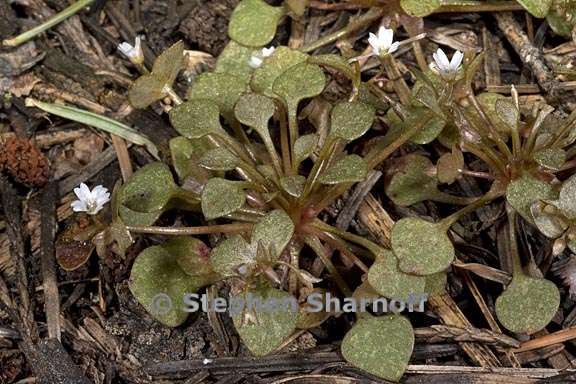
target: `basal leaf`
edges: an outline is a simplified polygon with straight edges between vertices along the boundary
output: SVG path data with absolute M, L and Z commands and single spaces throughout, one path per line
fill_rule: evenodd
M 438 181 L 434 175 L 434 167 L 430 160 L 426 157 L 414 154 L 410 154 L 402 157 L 391 167 L 388 169 L 385 190 L 387 196 L 396 204 L 402 206 L 407 206 L 415 204 L 422 201 L 433 199 L 438 193 L 437 185 Z
M 331 134 L 347 141 L 352 141 L 364 135 L 370 128 L 374 122 L 375 114 L 375 109 L 370 105 L 360 102 L 340 102 L 332 109 L 331 116 Z
M 511 283 L 503 293 L 497 298 L 495 308 L 498 319 L 502 325 L 512 332 L 532 334 L 546 327 L 558 310 L 560 302 L 560 294 L 555 284 L 545 279 L 539 279 L 523 276 L 520 278 L 514 278 Z
M 146 108 L 155 102 L 160 100 L 166 96 L 164 89 L 164 82 L 151 74 L 147 74 L 142 76 L 135 80 L 135 81 L 130 88 L 128 94 L 128 98 L 131 105 L 136 108 L 141 109 Z
M 218 105 L 214 102 L 210 100 L 199 99 L 195 99 L 183 103 L 177 106 L 170 111 L 169 115 L 172 126 L 183 136 L 189 138 L 200 138 L 210 134 L 218 135 L 225 133 L 220 123 L 219 110 Z
M 366 178 L 368 171 L 368 166 L 364 159 L 357 155 L 348 155 L 339 160 L 323 174 L 317 179 L 323 184 L 336 184 L 362 181 Z
M 227 149 L 223 147 L 218 147 L 220 148 L 215 148 L 208 151 L 200 158 L 199 164 L 203 167 L 207 169 L 212 170 L 227 171 L 235 169 L 240 164 L 240 159 L 234 154 Z
M 252 306 L 256 308 L 247 308 L 246 311 L 252 311 L 251 319 L 245 316 L 245 312 L 237 314 L 232 317 L 235 327 L 242 341 L 254 356 L 263 356 L 269 354 L 282 344 L 285 339 L 292 334 L 296 326 L 298 312 L 296 299 L 286 292 L 277 289 L 269 288 L 262 288 L 250 290 L 244 295 L 241 294 L 231 298 L 231 303 L 235 298 L 246 302 L 250 302 L 246 295 L 251 295 L 252 300 L 255 302 L 259 300 L 263 303 L 271 305 Z
M 212 276 L 215 277 L 214 272 L 210 264 L 210 248 L 200 240 L 189 236 L 177 236 L 179 237 L 174 237 L 162 244 L 162 247 L 172 255 L 180 268 L 188 275 L 208 278 Z
M 179 41 L 164 51 L 158 56 L 153 65 L 152 74 L 166 85 L 172 87 L 173 84 L 180 70 L 182 69 L 184 60 L 184 45 L 183 41 Z
M 424 17 L 429 15 L 438 9 L 442 5 L 441 0 L 401 0 L 400 4 L 403 10 L 408 14 L 412 16 L 420 17 Z
M 552 4 L 552 0 L 517 0 L 529 13 L 538 18 L 542 18 L 546 17 L 550 8 Z
M 414 334 L 410 321 L 401 316 L 395 315 L 392 316 L 361 318 L 346 335 L 343 340 L 341 348 L 342 354 L 347 361 L 353 365 L 383 379 L 395 382 L 399 381 L 407 367 L 414 345 Z
M 518 126 L 520 119 L 520 113 L 515 104 L 512 100 L 504 98 L 506 99 L 497 99 L 495 103 L 495 111 L 499 119 L 510 129 L 514 130 L 518 130 Z
M 202 192 L 201 200 L 202 212 L 207 220 L 212 220 L 224 216 L 237 210 L 243 206 L 245 201 L 246 195 L 244 191 L 240 188 L 238 182 L 231 181 L 220 178 L 211 178 L 206 184 Z
M 418 218 L 407 217 L 401 219 L 395 223 L 392 229 L 391 238 L 392 249 L 399 260 L 399 267 L 403 272 L 418 275 L 428 275 L 443 271 L 448 268 L 454 259 L 455 255 L 454 248 L 444 229 L 438 224 L 428 222 Z
M 224 277 L 237 276 L 243 274 L 249 274 L 256 265 L 256 245 L 250 245 L 241 235 L 234 235 L 219 243 L 212 251 L 210 257 L 211 266 L 217 273 Z
M 313 64 L 319 65 L 332 68 L 340 72 L 350 79 L 350 80 L 354 80 L 354 73 L 350 65 L 346 59 L 339 55 L 333 54 L 326 54 L 322 55 L 316 55 L 308 57 L 308 63 Z
M 300 197 L 303 192 L 306 181 L 305 177 L 301 175 L 290 176 L 282 177 L 280 180 L 281 187 L 290 195 L 294 197 Z
M 294 151 L 293 155 L 295 159 L 295 163 L 299 164 L 307 158 L 311 156 L 316 148 L 318 141 L 318 134 L 307 134 L 299 137 L 296 141 L 294 145 Z
M 253 71 L 254 71 L 249 62 L 252 55 L 256 53 L 256 49 L 238 44 L 235 41 L 231 40 L 220 54 L 218 57 L 214 71 L 216 73 L 227 73 L 238 77 L 248 82 Z
M 412 294 L 420 294 L 425 292 L 426 277 L 421 276 L 409 275 L 401 271 L 398 267 L 398 260 L 392 251 L 385 251 L 382 255 L 378 255 L 376 262 L 370 268 L 368 272 L 368 282 L 378 293 L 385 297 L 393 299 L 406 299 Z
M 268 5 L 264 0 L 242 0 L 236 7 L 231 17 L 228 29 L 228 34 L 231 39 L 245 46 L 260 47 L 269 43 L 273 38 L 276 32 L 277 25 L 280 19 L 284 14 L 284 9 L 281 7 L 275 7 Z
M 257 244 L 270 251 L 270 256 L 273 257 L 274 262 L 280 255 L 293 236 L 295 227 L 291 219 L 286 212 L 280 209 L 276 209 L 267 214 L 260 222 L 255 225 L 251 240 L 253 244 Z
M 120 200 L 124 205 L 133 210 L 140 212 L 154 212 L 164 209 L 169 201 L 178 189 L 174 182 L 172 174 L 168 166 L 159 162 L 155 162 L 147 165 L 138 170 L 127 182 L 122 189 Z
M 442 183 L 452 184 L 460 175 L 460 170 L 464 168 L 464 158 L 462 153 L 457 147 L 453 147 L 452 152 L 448 152 L 442 155 L 438 161 L 437 166 L 437 173 L 438 181 Z
M 576 175 L 572 175 L 571 177 L 565 180 L 560 191 L 558 204 L 557 205 L 560 210 L 564 215 L 570 219 L 576 219 Z
M 278 46 L 270 57 L 266 58 L 261 66 L 254 71 L 250 84 L 254 92 L 256 92 L 272 98 L 277 97 L 274 93 L 272 88 L 275 81 L 280 75 L 293 66 L 306 61 L 308 55 L 296 50 L 294 50 L 284 46 Z
M 234 110 L 236 118 L 243 124 L 253 128 L 258 132 L 261 137 L 265 136 L 269 138 L 268 122 L 275 112 L 275 106 L 273 100 L 265 96 L 253 93 L 248 93 L 239 98 Z
M 540 200 L 548 200 L 553 199 L 556 197 L 552 187 L 549 183 L 537 179 L 527 174 L 513 181 L 508 185 L 506 195 L 507 200 L 518 213 L 525 219 L 532 223 L 532 219 L 530 209 L 533 203 Z
M 199 75 L 188 91 L 188 100 L 199 99 L 204 99 L 213 101 L 217 104 L 221 113 L 229 122 L 234 118 L 234 107 L 239 98 L 247 90 L 247 84 L 246 80 L 231 74 L 225 73 L 212 73 L 209 72 Z
M 313 97 L 319 94 L 323 91 L 326 84 L 326 79 L 324 73 L 318 66 L 306 63 L 302 63 L 291 67 L 280 75 L 274 82 L 273 87 L 273 92 L 284 100 L 289 109 L 296 110 L 299 102 L 304 99 Z

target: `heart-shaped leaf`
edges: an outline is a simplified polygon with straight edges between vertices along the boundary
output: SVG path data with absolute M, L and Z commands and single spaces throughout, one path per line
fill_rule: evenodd
M 407 367 L 414 345 L 414 336 L 413 329 L 409 321 L 401 316 L 393 316 L 361 318 L 346 335 L 342 342 L 341 348 L 342 354 L 347 361 L 355 366 L 381 378 L 395 382 L 399 381 Z
M 363 158 L 357 155 L 348 155 L 339 160 L 323 174 L 317 179 L 323 184 L 327 184 L 331 185 L 336 184 L 363 181 L 366 177 L 368 172 L 368 168 L 367 164 Z
M 374 122 L 375 114 L 375 109 L 370 105 L 360 102 L 342 102 L 333 107 L 331 114 L 331 129 L 330 133 L 334 136 L 347 141 L 352 141 L 364 135 L 370 128 Z
M 326 84 L 326 79 L 324 73 L 318 66 L 306 63 L 302 63 L 291 67 L 284 72 L 274 81 L 273 88 L 273 92 L 284 100 L 289 110 L 295 111 L 300 101 L 304 99 L 313 97 L 320 94 L 323 91 Z
M 298 165 L 307 158 L 311 156 L 316 148 L 318 141 L 318 134 L 307 134 L 299 137 L 296 141 L 294 145 L 294 151 L 293 155 L 295 159 L 295 163 Z
M 426 157 L 414 154 L 410 154 L 398 159 L 387 171 L 387 177 L 385 189 L 386 195 L 396 204 L 402 206 L 407 206 L 415 204 L 419 202 L 432 199 L 438 195 L 437 180 L 434 174 L 434 167 L 430 160 Z
M 525 219 L 532 223 L 532 219 L 530 209 L 533 203 L 540 200 L 550 200 L 556 197 L 552 187 L 549 183 L 537 179 L 525 173 L 521 178 L 514 180 L 508 185 L 506 195 L 507 200 L 518 213 Z
M 419 17 L 423 17 L 427 16 L 431 14 L 438 9 L 442 5 L 441 0 L 401 0 L 400 4 L 403 10 L 408 14 L 412 16 Z
M 204 153 L 213 148 L 213 144 L 205 137 L 198 139 L 189 139 L 182 136 L 179 136 L 174 138 L 170 139 L 169 144 L 173 167 L 180 180 L 183 181 L 189 176 L 193 177 L 201 183 L 205 182 L 209 177 L 210 173 L 198 165 L 198 160 Z
M 155 61 L 152 70 L 152 74 L 156 77 L 161 80 L 167 85 L 171 87 L 176 79 L 179 72 L 182 68 L 184 60 L 184 49 L 185 47 L 183 41 L 179 41 L 162 52 Z
M 563 166 L 566 161 L 567 157 L 566 153 L 563 149 L 559 148 L 546 148 L 536 152 L 534 155 L 534 160 L 540 165 L 546 168 L 557 171 Z
M 187 236 L 178 236 L 180 237 L 175 237 L 162 244 L 162 247 L 166 250 L 173 256 L 180 267 L 187 275 L 194 276 L 201 276 L 203 277 L 214 276 L 214 272 L 210 264 L 210 248 L 200 240 Z
M 235 116 L 241 123 L 246 125 L 255 129 L 261 137 L 269 138 L 268 122 L 275 112 L 275 106 L 273 100 L 265 96 L 253 93 L 246 93 L 238 101 L 235 107 Z
M 502 325 L 512 332 L 519 333 L 526 333 L 531 334 L 544 328 L 552 319 L 559 307 L 560 301 L 560 295 L 557 286 L 550 281 L 543 279 L 537 279 L 524 276 L 515 277 L 507 288 L 497 299 L 495 308 L 498 319 Z
M 221 113 L 228 121 L 232 121 L 234 117 L 234 107 L 239 98 L 247 90 L 247 82 L 241 78 L 231 74 L 225 73 L 208 73 L 200 74 L 188 91 L 188 100 L 199 99 L 204 99 L 213 101 L 217 104 Z
M 255 92 L 271 97 L 276 97 L 273 91 L 273 85 L 276 79 L 283 73 L 291 67 L 306 61 L 308 55 L 296 50 L 294 50 L 284 46 L 277 47 L 272 55 L 264 60 L 262 65 L 254 71 L 250 85 Z
M 199 164 L 203 167 L 210 170 L 228 171 L 237 168 L 241 160 L 235 155 L 227 149 L 223 147 L 219 147 L 208 151 L 200 158 Z
M 174 182 L 172 174 L 168 166 L 159 162 L 155 162 L 147 165 L 135 172 L 122 189 L 120 201 L 126 206 L 132 210 L 151 213 L 152 212 L 163 210 L 169 201 L 177 191 L 177 187 Z
M 210 260 L 212 267 L 216 272 L 224 277 L 237 276 L 241 274 L 249 274 L 256 264 L 256 245 L 250 245 L 241 235 L 234 235 L 220 242 L 212 251 L 210 256 Z
M 252 243 L 263 247 L 269 251 L 269 255 L 272 257 L 272 261 L 276 261 L 293 236 L 295 227 L 291 219 L 286 212 L 280 209 L 276 209 L 267 214 L 261 221 L 254 226 L 254 230 L 252 236 Z
M 300 197 L 303 192 L 306 181 L 305 177 L 301 175 L 296 175 L 292 176 L 288 176 L 280 178 L 280 184 L 283 189 L 290 195 L 294 197 Z
M 287 292 L 271 288 L 262 288 L 248 291 L 245 295 L 240 295 L 231 298 L 231 302 L 234 300 L 242 300 L 246 303 L 245 307 L 250 307 L 250 298 L 254 302 L 261 301 L 262 306 L 252 305 L 253 308 L 246 308 L 245 311 L 252 311 L 251 316 L 247 316 L 245 312 L 237 314 L 233 317 L 233 322 L 238 333 L 243 342 L 253 355 L 258 356 L 263 356 L 268 354 L 281 345 L 284 340 L 295 330 L 298 314 L 297 305 L 290 305 L 290 303 L 297 304 L 297 300 Z
M 206 219 L 210 220 L 224 216 L 237 210 L 243 206 L 246 198 L 245 192 L 240 188 L 239 183 L 220 178 L 212 178 L 207 183 L 202 191 L 201 202 L 202 211 Z
M 195 99 L 183 103 L 175 107 L 170 111 L 169 115 L 172 126 L 183 136 L 189 138 L 200 138 L 210 134 L 220 135 L 225 133 L 220 123 L 219 107 L 214 101 L 202 99 Z
M 572 176 L 563 182 L 560 192 L 558 201 L 556 205 L 559 209 L 567 218 L 572 219 L 576 219 L 576 175 L 572 175 Z
M 450 266 L 455 256 L 454 248 L 443 227 L 439 224 L 431 223 L 418 218 L 407 217 L 401 219 L 395 223 L 392 229 L 391 238 L 392 249 L 399 260 L 399 267 L 403 272 L 418 275 L 430 275 L 444 270 Z
M 509 129 L 514 130 L 518 130 L 518 126 L 520 119 L 520 113 L 515 104 L 512 100 L 504 98 L 505 99 L 497 99 L 495 103 L 495 111 L 498 117 Z
M 186 294 L 195 292 L 200 288 L 212 282 L 211 278 L 207 278 L 203 276 L 191 276 L 186 274 L 178 264 L 177 257 L 161 246 L 152 246 L 141 252 L 136 259 L 132 267 L 129 283 L 129 288 L 136 299 L 154 318 L 163 324 L 171 327 L 175 327 L 183 323 L 189 314 L 182 310 L 184 298 Z
M 538 18 L 542 18 L 546 17 L 552 4 L 552 0 L 517 0 L 529 13 Z
M 378 293 L 385 297 L 395 299 L 406 299 L 412 294 L 422 294 L 425 290 L 426 278 L 421 276 L 409 275 L 401 271 L 398 267 L 398 260 L 392 251 L 387 250 L 378 256 L 376 262 L 370 268 L 368 272 L 368 282 Z
M 257 52 L 254 48 L 241 45 L 232 40 L 227 45 L 220 54 L 217 59 L 214 71 L 216 73 L 226 73 L 234 75 L 248 82 L 253 71 L 254 71 L 250 64 L 250 58 Z
M 245 46 L 260 47 L 269 43 L 273 38 L 276 32 L 276 28 L 280 18 L 284 15 L 284 9 L 281 7 L 275 7 L 268 5 L 264 0 L 242 0 L 236 7 L 232 14 L 228 28 L 228 34 L 231 39 Z
M 329 67 L 335 69 L 343 74 L 351 80 L 355 79 L 354 73 L 349 63 L 342 56 L 334 54 L 326 54 L 322 55 L 316 55 L 308 57 L 308 63 L 313 64 Z
M 460 175 L 460 170 L 464 168 L 464 158 L 462 152 L 454 145 L 452 152 L 448 152 L 441 156 L 437 163 L 437 172 L 438 182 L 450 184 L 454 182 Z

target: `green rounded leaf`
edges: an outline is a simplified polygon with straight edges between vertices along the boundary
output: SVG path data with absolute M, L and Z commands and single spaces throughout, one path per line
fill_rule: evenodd
M 269 252 L 268 254 L 272 257 L 272 261 L 276 261 L 293 236 L 295 227 L 292 220 L 286 212 L 280 209 L 276 209 L 267 214 L 260 222 L 255 225 L 251 240 L 253 244 L 257 244 L 263 247 Z
M 217 104 L 222 115 L 229 121 L 234 118 L 234 107 L 239 98 L 247 90 L 247 84 L 246 80 L 231 74 L 223 73 L 202 73 L 195 81 L 188 91 L 188 100 L 199 99 L 205 99 L 213 101 Z
M 220 178 L 212 178 L 205 184 L 201 197 L 201 205 L 203 214 L 207 220 L 212 220 L 224 216 L 237 210 L 243 206 L 246 198 L 246 194 L 239 186 L 238 182 L 231 181 Z
M 403 10 L 408 14 L 412 16 L 420 17 L 424 17 L 429 15 L 438 9 L 442 5 L 441 0 L 401 0 L 400 4 Z
M 249 274 L 256 265 L 256 245 L 250 245 L 241 235 L 234 235 L 219 243 L 212 251 L 210 256 L 210 260 L 212 267 L 216 272 L 224 277 L 236 276 L 241 274 L 239 268 L 244 267 L 243 274 Z
M 438 182 L 450 184 L 454 182 L 460 175 L 460 170 L 464 168 L 465 164 L 463 154 L 458 148 L 454 147 L 452 151 L 446 153 L 441 156 L 437 163 L 437 172 Z
M 146 108 L 155 102 L 160 100 L 166 96 L 164 89 L 165 83 L 151 74 L 147 74 L 140 77 L 134 81 L 129 90 L 128 95 L 128 100 L 133 107 L 140 109 Z
M 395 382 L 399 381 L 407 367 L 414 345 L 414 332 L 409 320 L 401 316 L 393 316 L 361 318 L 347 334 L 342 341 L 341 349 L 343 357 L 351 364 L 383 379 Z
M 441 272 L 425 276 L 426 281 L 425 288 L 425 292 L 429 295 L 437 295 L 442 294 L 446 292 L 447 274 L 446 270 Z
M 274 81 L 273 88 L 273 92 L 284 100 L 289 109 L 296 110 L 299 102 L 304 99 L 314 97 L 322 92 L 326 84 L 326 78 L 323 71 L 318 66 L 306 63 L 302 63 L 291 67 L 283 73 Z
M 210 264 L 210 248 L 200 240 L 189 236 L 177 236 L 160 245 L 175 258 L 176 262 L 185 273 L 190 276 L 207 277 L 214 276 L 214 273 Z
M 248 82 L 251 75 L 254 70 L 249 64 L 252 56 L 256 51 L 254 48 L 241 45 L 232 40 L 231 40 L 222 51 L 218 57 L 214 70 L 215 73 L 226 73 L 237 76 L 242 79 Z
M 316 148 L 318 141 L 318 134 L 308 134 L 299 137 L 295 142 L 294 147 L 294 151 L 293 155 L 295 159 L 295 163 L 299 164 L 307 158 L 311 156 Z
M 228 29 L 228 34 L 231 39 L 245 46 L 258 47 L 264 46 L 272 40 L 276 32 L 276 28 L 280 18 L 284 15 L 284 9 L 281 7 L 275 7 L 268 5 L 264 0 L 242 0 L 236 7 L 231 17 Z
M 208 151 L 200 158 L 199 164 L 203 167 L 210 170 L 228 171 L 234 169 L 239 166 L 240 159 L 234 154 L 227 149 L 223 147 L 219 147 Z
M 168 166 L 159 162 L 155 162 L 147 165 L 135 172 L 122 189 L 120 201 L 127 207 L 134 211 L 150 213 L 163 210 L 178 188 L 174 182 L 172 174 Z
M 506 195 L 507 200 L 518 213 L 525 219 L 532 223 L 532 219 L 530 209 L 533 203 L 540 200 L 548 200 L 553 199 L 556 197 L 552 187 L 549 183 L 537 179 L 527 174 L 515 180 L 514 180 L 508 185 Z
M 438 224 L 428 222 L 418 218 L 407 217 L 409 218 L 403 218 L 395 223 L 392 229 L 391 238 L 392 249 L 399 260 L 399 267 L 403 272 L 418 275 L 428 275 L 443 271 L 448 268 L 454 259 L 455 255 L 455 251 L 452 243 L 446 233 L 445 229 Z
M 546 236 L 553 239 L 560 238 L 568 228 L 569 222 L 564 217 L 564 216 L 560 214 L 549 213 L 544 210 L 546 203 L 538 201 L 532 204 L 531 209 L 531 214 L 535 224 L 540 231 Z
M 152 74 L 166 85 L 171 87 L 176 79 L 180 70 L 182 69 L 184 61 L 184 49 L 185 47 L 183 41 L 179 41 L 167 49 L 160 54 L 155 61 L 152 70 Z
M 253 128 L 258 132 L 260 136 L 269 136 L 268 123 L 270 119 L 275 113 L 275 105 L 272 99 L 262 95 L 251 93 L 246 93 L 238 101 L 234 110 L 236 118 L 243 124 Z
M 559 209 L 567 218 L 572 219 L 576 219 L 576 175 L 572 175 L 572 176 L 563 182 L 560 192 L 558 201 L 556 205 Z
M 529 13 L 538 18 L 542 18 L 546 17 L 552 4 L 552 0 L 517 0 Z
M 370 105 L 360 102 L 342 102 L 333 107 L 331 114 L 331 134 L 344 140 L 351 141 L 361 137 L 368 131 L 374 122 L 375 114 L 375 109 Z
M 540 165 L 546 168 L 557 171 L 563 166 L 566 161 L 567 157 L 566 153 L 563 149 L 559 148 L 546 148 L 535 152 L 534 157 L 535 161 Z
M 282 188 L 290 195 L 294 197 L 300 197 L 303 192 L 306 181 L 305 177 L 301 175 L 296 175 L 292 176 L 288 176 L 280 178 L 280 184 Z
M 514 278 L 511 283 L 504 292 L 500 295 L 496 301 L 495 309 L 498 319 L 503 326 L 509 330 L 516 333 L 526 333 L 531 334 L 544 328 L 552 319 L 559 307 L 560 301 L 560 294 L 557 287 L 550 281 L 543 279 L 537 279 L 524 276 L 520 278 Z
M 358 182 L 363 181 L 366 177 L 368 172 L 368 168 L 367 164 L 363 158 L 357 155 L 348 155 L 339 160 L 331 167 L 327 171 L 321 175 L 318 179 L 322 184 L 327 184 L 331 185 L 336 184 L 352 182 Z
M 175 107 L 170 111 L 169 115 L 172 126 L 183 136 L 189 138 L 200 138 L 210 134 L 222 134 L 224 131 L 220 123 L 219 106 L 212 100 L 194 99 L 183 103 Z
M 355 77 L 352 68 L 346 59 L 339 55 L 333 54 L 325 54 L 323 55 L 316 55 L 308 57 L 308 63 L 313 64 L 329 67 L 334 69 L 342 73 L 351 80 L 354 80 Z
M 392 167 L 388 169 L 385 190 L 387 196 L 396 204 L 402 206 L 407 206 L 415 204 L 422 201 L 433 199 L 438 193 L 437 185 L 438 181 L 434 175 L 434 166 L 428 158 L 419 155 L 411 154 L 398 159 Z
M 265 58 L 261 66 L 254 71 L 251 81 L 251 87 L 255 92 L 260 93 L 269 97 L 276 97 L 272 89 L 275 81 L 279 76 L 291 67 L 306 61 L 308 55 L 297 50 L 294 50 L 284 46 L 278 46 L 269 58 Z
M 185 321 L 189 313 L 182 311 L 184 294 L 193 293 L 200 288 L 212 282 L 210 278 L 203 276 L 191 276 L 185 273 L 177 262 L 177 257 L 161 246 L 154 246 L 146 249 L 138 255 L 132 267 L 129 283 L 130 290 L 139 303 L 157 320 L 163 324 L 172 327 L 176 327 Z
M 298 310 L 297 301 L 293 296 L 286 292 L 271 288 L 248 290 L 246 294 L 241 294 L 231 298 L 231 302 L 235 300 L 242 300 L 246 303 L 246 307 L 250 307 L 250 299 L 254 302 L 260 301 L 264 305 L 258 306 L 253 304 L 253 308 L 248 308 L 232 317 L 236 329 L 245 346 L 256 356 L 263 356 L 269 354 L 282 344 L 285 339 L 292 334 L 295 329 L 298 316 Z M 251 316 L 247 316 L 245 311 L 251 312 Z
M 401 271 L 398 267 L 398 260 L 392 251 L 387 250 L 377 257 L 376 261 L 369 269 L 367 278 L 370 285 L 380 294 L 385 297 L 395 299 L 406 299 L 412 294 L 420 294 L 425 292 L 426 277 L 421 276 L 409 275 Z
M 504 98 L 505 99 L 497 99 L 494 106 L 495 107 L 495 111 L 498 117 L 508 128 L 513 130 L 517 130 L 520 119 L 520 113 L 515 104 L 512 100 Z

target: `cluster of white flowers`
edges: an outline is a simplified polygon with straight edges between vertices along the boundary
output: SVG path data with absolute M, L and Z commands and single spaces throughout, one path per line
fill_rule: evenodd
M 74 192 L 79 199 L 74 201 L 70 204 L 74 212 L 85 212 L 91 215 L 96 215 L 105 205 L 110 199 L 110 194 L 107 189 L 101 185 L 96 186 L 92 191 L 85 183 L 81 183 L 79 187 L 74 189 Z
M 270 47 L 266 48 L 263 48 L 259 54 L 252 55 L 249 61 L 249 65 L 253 68 L 255 69 L 261 66 L 263 62 L 264 58 L 271 56 L 275 50 L 275 47 Z
M 430 65 L 431 69 L 440 74 L 443 78 L 450 79 L 454 78 L 461 66 L 464 55 L 461 51 L 456 51 L 450 61 L 442 49 L 439 48 L 433 55 L 433 61 Z M 371 33 L 369 35 L 368 41 L 374 55 L 380 56 L 393 53 L 397 50 L 401 43 L 399 42 L 394 42 L 394 35 L 393 30 L 384 27 L 380 27 L 377 34 Z

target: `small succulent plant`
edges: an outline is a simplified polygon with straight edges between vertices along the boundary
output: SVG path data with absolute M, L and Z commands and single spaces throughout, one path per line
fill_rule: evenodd
M 170 161 L 151 163 L 141 168 L 123 185 L 117 185 L 112 196 L 112 222 L 107 226 L 98 225 L 91 233 L 100 255 L 111 246 L 121 256 L 132 243 L 132 233 L 171 235 L 172 239 L 141 251 L 131 269 L 130 288 L 135 297 L 157 320 L 168 326 L 180 326 L 189 315 L 177 306 L 158 309 L 158 294 L 180 304 L 183 295 L 226 280 L 231 287 L 231 297 L 292 298 L 297 302 L 319 290 L 320 271 L 305 270 L 302 255 L 313 252 L 322 262 L 327 275 L 345 296 L 361 295 L 364 291 L 390 298 L 401 298 L 416 293 L 437 294 L 443 290 L 446 274 L 455 258 L 455 249 L 448 230 L 463 216 L 503 196 L 510 206 L 510 231 L 514 235 L 516 212 L 562 246 L 576 248 L 574 193 L 576 182 L 573 177 L 562 183 L 555 177 L 572 154 L 567 148 L 575 142 L 574 115 L 561 122 L 553 121 L 550 106 L 521 112 L 516 93 L 511 98 L 489 93 L 475 94 L 471 83 L 483 57 L 455 52 L 451 61 L 441 49 L 434 54 L 435 66 L 423 72 L 410 68 L 415 80 L 411 90 L 400 76 L 393 54 L 401 43 L 393 43 L 393 30 L 384 29 L 369 39 L 382 64 L 381 71 L 393 80 L 400 102 L 389 98 L 371 81 L 363 81 L 358 64 L 337 54 L 312 55 L 285 46 L 269 47 L 281 17 L 301 15 L 303 2 L 289 1 L 277 8 L 261 0 L 242 0 L 232 15 L 228 32 L 231 40 L 219 57 L 213 70 L 196 77 L 182 99 L 173 87 L 182 65 L 184 43 L 178 42 L 160 55 L 149 72 L 138 59 L 143 75 L 133 83 L 129 96 L 132 105 L 142 109 L 165 99 L 170 121 L 178 136 L 169 141 Z M 392 228 L 390 249 L 325 223 L 319 215 L 335 201 L 405 143 L 427 144 L 437 140 L 445 149 L 436 164 L 422 154 L 407 154 L 387 163 L 385 193 L 398 205 L 407 206 L 428 200 L 460 205 L 464 208 L 434 223 L 413 216 L 399 219 Z M 386 380 L 399 381 L 407 365 L 415 342 L 410 320 L 400 315 L 376 316 L 361 314 L 342 342 L 342 353 L 349 362 Z M 495 304 L 499 321 L 510 331 L 532 333 L 545 327 L 560 304 L 558 290 L 552 282 L 528 276 L 513 245 L 514 277 Z M 276 351 L 297 328 L 317 326 L 332 314 L 304 315 L 301 309 L 271 314 L 265 311 L 245 310 L 231 317 L 247 349 L 258 357 Z M 349 79 L 349 93 L 331 99 L 328 117 L 318 130 L 301 109 L 329 103 L 322 96 L 334 73 Z M 484 196 L 463 197 L 441 191 L 439 185 L 453 183 L 465 174 L 491 180 L 491 186 Z M 355 251 L 373 260 L 362 285 L 353 288 L 332 262 L 332 249 L 366 271 Z M 353 153 L 351 143 L 365 135 L 372 127 L 379 113 L 389 130 L 365 153 Z M 203 224 L 191 227 L 161 227 L 153 225 L 168 210 L 178 210 L 182 217 Z M 437 9 L 442 2 L 401 0 L 400 4 L 406 12 L 420 17 Z M 475 156 L 486 164 L 488 172 L 466 170 L 465 155 Z

